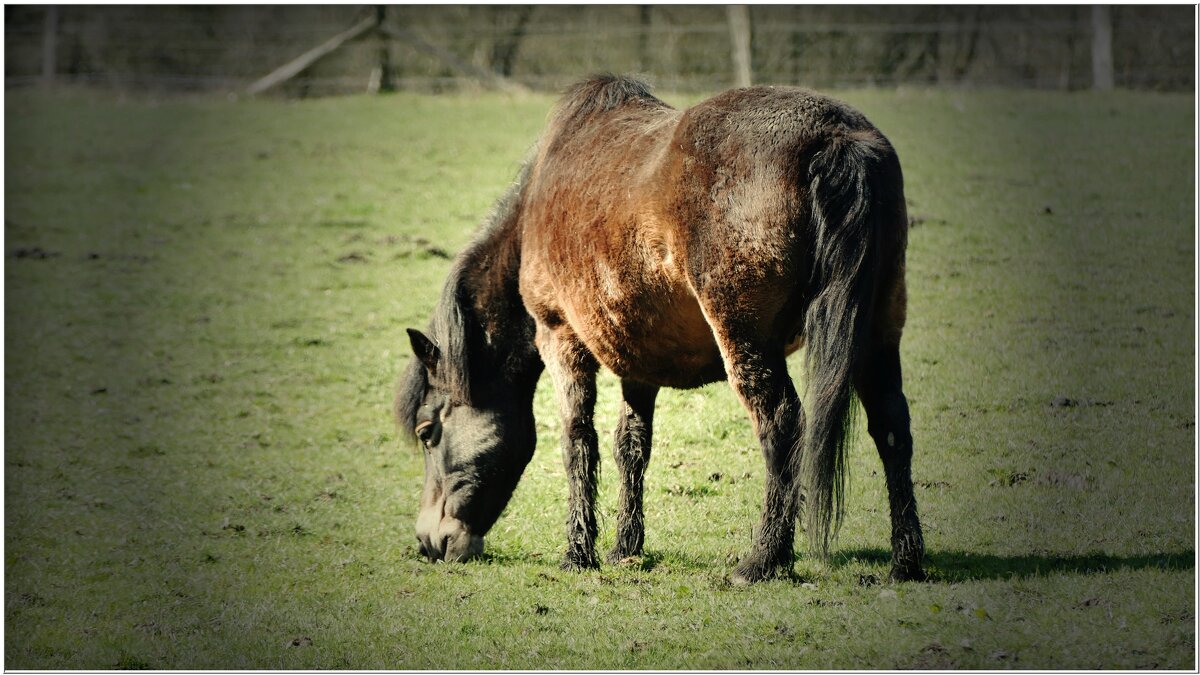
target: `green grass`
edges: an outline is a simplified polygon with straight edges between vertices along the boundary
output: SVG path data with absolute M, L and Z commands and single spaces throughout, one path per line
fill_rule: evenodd
M 894 141 L 904 165 L 914 227 L 909 250 L 910 312 L 902 355 L 917 447 L 913 471 L 928 546 L 931 583 L 887 584 L 888 517 L 881 468 L 864 432 L 851 450 L 848 517 L 829 564 L 798 554 L 796 579 L 735 590 L 724 581 L 757 520 L 764 469 L 745 415 L 726 385 L 662 393 L 647 489 L 647 555 L 639 566 L 562 573 L 566 487 L 548 382 L 537 393 L 539 449 L 479 563 L 429 565 L 417 557 L 413 528 L 422 476 L 421 457 L 399 442 L 389 416 L 392 387 L 408 356 L 404 327 L 425 325 L 450 261 L 504 189 L 546 118 L 550 97 L 397 96 L 309 101 L 128 100 L 9 91 L 5 105 L 5 667 L 10 668 L 1178 668 L 1194 668 L 1194 123 L 1191 97 L 1175 95 L 932 91 L 844 91 Z M 600 501 L 604 550 L 612 544 L 616 486 L 606 448 Z M 615 422 L 617 383 L 602 375 L 597 423 L 606 444 Z

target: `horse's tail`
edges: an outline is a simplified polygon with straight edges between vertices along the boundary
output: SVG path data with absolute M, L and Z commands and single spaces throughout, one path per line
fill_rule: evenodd
M 806 387 L 806 422 L 799 471 L 804 492 L 805 527 L 812 550 L 825 557 L 842 519 L 845 488 L 845 454 L 856 411 L 853 377 L 867 347 L 878 263 L 879 198 L 889 191 L 880 181 L 888 155 L 895 156 L 888 141 L 874 129 L 834 132 L 810 159 L 809 171 L 812 223 L 815 233 L 808 307 L 804 318 Z

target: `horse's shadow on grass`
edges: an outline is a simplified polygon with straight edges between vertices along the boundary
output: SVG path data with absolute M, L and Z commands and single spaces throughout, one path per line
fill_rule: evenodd
M 953 550 L 934 550 L 926 552 L 925 567 L 929 581 L 935 583 L 950 583 L 985 580 L 1001 580 L 1044 577 L 1057 574 L 1073 574 L 1084 575 L 1129 570 L 1157 569 L 1167 571 L 1179 571 L 1195 569 L 1195 552 L 1191 550 L 1124 556 L 1101 553 L 1075 554 L 1057 554 L 1050 552 L 1006 555 Z M 666 569 L 696 573 L 715 570 L 712 561 L 702 560 L 677 551 L 652 550 L 619 566 L 604 564 L 603 569 L 619 569 L 635 573 Z M 833 552 L 829 560 L 829 568 L 834 571 L 853 565 L 865 564 L 886 569 L 891 565 L 891 551 L 883 548 L 852 548 Z M 525 564 L 557 566 L 558 556 L 521 552 L 485 552 L 480 562 L 497 565 Z M 807 555 L 799 552 L 795 562 L 802 566 Z M 804 574 L 798 574 L 792 581 L 802 581 Z
M 676 551 L 646 551 L 643 555 L 634 557 L 620 563 L 602 562 L 602 569 L 617 569 L 646 572 L 661 568 L 694 572 L 710 569 L 712 565 L 707 561 Z M 546 565 L 556 566 L 561 556 L 539 553 L 500 551 L 485 551 L 480 558 L 480 562 L 501 566 L 515 564 Z
M 1159 569 L 1169 571 L 1189 570 L 1195 568 L 1195 554 L 1193 550 L 1142 555 L 1120 556 L 1102 553 L 1076 554 L 1058 554 L 1050 553 L 1003 555 L 952 550 L 927 551 L 926 568 L 930 582 L 958 582 L 978 580 L 1042 577 L 1054 574 L 1091 574 L 1127 570 Z M 841 551 L 831 556 L 830 565 L 835 569 L 859 562 L 888 566 L 892 557 L 889 550 L 878 548 L 861 548 Z

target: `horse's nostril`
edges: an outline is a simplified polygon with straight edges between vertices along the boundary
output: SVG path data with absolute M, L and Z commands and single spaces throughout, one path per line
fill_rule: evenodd
M 433 559 L 433 554 L 428 537 L 419 535 L 417 538 L 418 539 L 420 555 L 432 561 Z

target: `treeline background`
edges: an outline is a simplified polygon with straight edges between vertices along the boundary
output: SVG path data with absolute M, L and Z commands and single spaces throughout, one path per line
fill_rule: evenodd
M 642 73 L 661 89 L 712 90 L 735 84 L 730 14 L 725 6 L 160 6 L 5 6 L 6 87 L 70 83 L 128 90 L 237 91 L 368 16 L 376 16 L 391 32 L 371 30 L 345 43 L 272 90 L 286 95 L 307 96 L 396 89 L 443 91 L 490 86 L 484 72 L 531 89 L 558 89 L 585 73 L 601 71 Z M 1095 31 L 1092 6 L 814 6 L 750 6 L 750 64 L 754 82 L 818 87 L 920 85 L 1004 86 L 1068 90 L 1092 87 Z M 1111 77 L 1117 87 L 1162 90 L 1192 90 L 1195 84 L 1195 8 L 1187 5 L 1168 6 L 1114 6 L 1104 11 L 1111 27 Z

